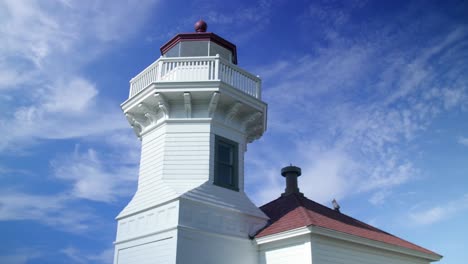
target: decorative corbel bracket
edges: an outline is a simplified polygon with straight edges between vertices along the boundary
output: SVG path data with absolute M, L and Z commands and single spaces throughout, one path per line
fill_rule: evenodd
M 138 106 L 143 112 L 145 117 L 153 124 L 157 123 L 158 118 L 157 117 L 157 112 L 150 107 L 145 103 L 141 102 Z
M 217 107 L 219 99 L 219 92 L 214 92 L 211 98 L 208 108 L 208 116 L 211 117 L 212 117 Z
M 243 120 L 242 125 L 241 125 L 244 131 L 246 131 L 248 126 L 262 116 L 262 113 L 260 112 L 255 112 L 248 116 Z
M 127 112 L 125 115 L 127 119 L 137 135 L 139 137 L 145 126 L 138 120 L 137 119 L 133 114 Z
M 156 97 L 158 107 L 163 113 L 164 114 L 164 118 L 168 118 L 169 116 L 169 106 L 164 98 L 162 94 L 158 93 L 155 93 L 154 96 L 155 99 Z
M 235 103 L 235 104 L 231 106 L 231 107 L 228 111 L 226 115 L 225 122 L 225 124 L 227 124 L 231 123 L 234 118 L 235 118 L 242 106 L 242 103 L 238 102 Z

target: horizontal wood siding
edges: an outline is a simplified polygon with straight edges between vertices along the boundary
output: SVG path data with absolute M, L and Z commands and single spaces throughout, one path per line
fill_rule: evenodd
M 163 171 L 164 181 L 168 185 L 180 195 L 198 186 L 209 179 L 210 140 L 210 135 L 209 131 L 204 131 L 200 128 L 195 128 L 198 132 L 192 132 L 193 126 L 187 126 L 186 133 L 179 132 L 177 127 L 175 132 L 166 134 L 165 142 L 164 165 Z
M 132 247 L 124 249 L 119 252 L 119 264 L 166 264 L 173 263 L 170 258 L 171 254 L 170 241 L 166 239 L 161 241 L 153 242 L 146 244 Z
M 260 246 L 259 257 L 259 263 L 262 264 L 311 264 L 311 247 L 310 236 L 301 236 L 273 242 Z
M 138 186 L 137 192 L 124 210 L 120 213 L 119 217 L 120 217 L 134 213 L 156 205 L 164 200 L 168 200 L 176 196 L 176 192 L 162 182 L 163 172 L 164 158 L 165 126 L 149 133 L 142 138 L 142 151 L 140 163 Z
M 228 189 L 211 184 L 213 183 L 208 182 L 184 194 L 182 197 L 190 200 L 202 202 L 221 207 L 227 209 L 242 212 L 249 215 L 258 217 L 263 219 L 267 219 L 263 212 L 254 204 L 250 200 L 244 192 L 239 192 Z
M 177 264 L 257 264 L 257 259 L 256 246 L 247 237 L 243 239 L 221 235 L 214 233 L 197 230 L 181 228 L 178 232 L 177 259 Z
M 142 240 L 138 241 L 132 241 L 129 246 L 125 246 L 117 249 L 116 255 L 115 264 L 175 264 L 176 242 L 176 237 L 169 237 L 159 240 L 146 242 Z
M 312 248 L 313 254 L 313 263 L 316 264 L 379 264 L 385 263 L 386 264 L 428 264 L 423 260 L 383 250 L 370 248 L 370 247 L 340 241 L 323 237 L 319 237 L 313 240 Z
M 177 197 L 186 192 L 197 187 L 205 182 L 209 180 L 210 160 L 210 137 L 209 124 L 180 124 L 176 123 L 162 126 L 155 130 L 144 135 L 142 139 L 142 151 L 140 165 L 138 188 L 136 193 L 128 205 L 121 213 L 118 217 L 122 217 L 163 203 Z

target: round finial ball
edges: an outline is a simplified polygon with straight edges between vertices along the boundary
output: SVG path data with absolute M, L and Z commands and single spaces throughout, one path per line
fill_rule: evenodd
M 206 32 L 207 28 L 207 23 L 205 21 L 201 20 L 200 20 L 196 22 L 194 26 L 196 32 Z

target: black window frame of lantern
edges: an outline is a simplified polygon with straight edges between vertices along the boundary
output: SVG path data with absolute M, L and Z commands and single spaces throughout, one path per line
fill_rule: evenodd
M 214 164 L 214 179 L 213 183 L 218 186 L 236 191 L 239 191 L 239 186 L 238 163 L 238 143 L 234 141 L 225 138 L 217 135 L 215 135 Z M 218 155 L 220 155 L 218 147 L 222 145 L 229 148 L 230 151 L 232 151 L 232 165 L 228 162 L 223 162 Z M 221 166 L 225 166 L 230 167 L 232 174 L 232 184 L 228 184 L 226 179 L 222 179 L 219 170 Z

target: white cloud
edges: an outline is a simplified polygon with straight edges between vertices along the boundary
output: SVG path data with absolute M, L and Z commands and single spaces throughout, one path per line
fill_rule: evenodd
M 412 212 L 409 213 L 408 217 L 412 224 L 417 225 L 430 225 L 450 218 L 464 211 L 468 210 L 468 194 L 466 194 L 460 198 L 450 201 L 448 201 L 443 204 L 438 205 L 425 209 L 413 208 Z
M 163 42 L 181 32 L 186 32 L 187 28 L 193 27 L 194 22 L 201 18 L 208 23 L 208 31 L 211 31 L 212 26 L 216 27 L 218 32 L 225 31 L 224 37 L 233 41 L 239 45 L 244 42 L 250 41 L 252 37 L 262 31 L 270 22 L 273 1 L 269 0 L 258 0 L 245 3 L 237 2 L 233 4 L 226 4 L 225 2 L 207 1 L 202 3 L 198 1 L 192 3 L 194 11 L 191 16 L 179 17 L 176 23 L 171 25 L 171 27 L 164 27 L 158 28 L 157 33 L 152 36 L 147 37 L 147 41 L 151 41 Z
M 458 139 L 458 143 L 462 144 L 463 145 L 468 146 L 468 137 L 459 137 Z
M 78 145 L 73 153 L 63 154 L 51 161 L 52 177 L 37 175 L 43 177 L 45 183 L 58 180 L 66 184 L 62 191 L 56 193 L 38 194 L 31 193 L 5 187 L 0 190 L 0 221 L 11 221 L 32 220 L 59 230 L 72 233 L 83 234 L 102 226 L 104 221 L 83 202 L 84 200 L 108 203 L 114 202 L 121 197 L 127 197 L 134 193 L 138 177 L 137 154 L 134 153 L 135 157 L 128 157 L 126 153 L 136 152 L 139 148 L 139 141 L 133 142 L 130 137 L 137 138 L 129 132 L 128 134 L 115 134 L 109 137 L 105 143 L 111 151 L 103 151 L 99 153 L 91 148 L 81 152 Z M 0 175 L 17 178 L 26 175 L 30 177 L 35 176 L 31 172 L 0 167 Z
M 108 51 L 117 43 L 123 41 L 132 36 L 149 16 L 155 1 L 140 1 L 138 5 L 128 2 L 116 5 L 107 1 L 92 4 L 79 2 L 57 1 L 46 2 L 42 1 L 8 1 L 1 2 L 0 31 L 2 38 L 0 45 L 0 89 L 7 89 L 9 97 L 2 101 L 4 113 L 0 120 L 0 132 L 5 136 L 0 143 L 0 150 L 20 149 L 40 140 L 47 139 L 83 137 L 102 134 L 128 127 L 116 102 L 112 102 L 105 98 L 99 97 L 99 89 L 94 82 L 84 77 L 81 71 L 86 64 L 96 59 L 101 54 Z M 132 17 L 132 23 L 128 23 L 128 17 Z M 11 97 L 20 98 L 12 101 Z
M 370 197 L 369 201 L 371 204 L 378 205 L 383 204 L 383 203 L 385 200 L 390 194 L 390 192 L 389 191 L 384 189 L 376 192 Z M 368 223 L 372 225 L 374 224 Z
M 44 105 L 45 109 L 51 112 L 65 111 L 78 112 L 78 113 L 90 109 L 86 106 L 89 106 L 95 98 L 98 93 L 95 86 L 88 81 L 84 79 L 80 78 L 72 79 L 66 82 L 62 81 L 56 84 L 55 83 L 56 88 L 52 89 L 52 93 L 46 96 Z
M 39 258 L 42 254 L 42 253 L 35 249 L 20 248 L 15 250 L 15 253 L 13 253 L 6 255 L 0 255 L 0 263 L 17 264 L 26 264 L 31 262 L 29 261 Z
M 33 220 L 41 223 L 67 232 L 78 233 L 82 233 L 86 231 L 90 228 L 92 222 L 96 220 L 94 215 L 87 211 L 79 209 L 75 207 L 71 207 L 72 203 L 70 197 L 65 194 L 51 195 L 38 195 L 30 194 L 18 191 L 8 190 L 3 189 L 0 193 L 0 221 L 23 220 Z
M 460 27 L 445 35 L 435 36 L 426 46 L 402 50 L 400 44 L 407 42 L 408 32 L 396 33 L 391 29 L 383 29 L 375 36 L 361 39 L 356 37 L 352 42 L 342 41 L 337 30 L 335 38 L 329 39 L 326 46 L 317 48 L 314 55 L 297 56 L 290 54 L 291 60 L 280 60 L 276 63 L 258 68 L 257 72 L 264 78 L 264 100 L 269 103 L 269 132 L 265 134 L 262 142 L 275 148 L 287 150 L 287 156 L 275 156 L 269 151 L 250 147 L 248 155 L 262 157 L 265 164 L 261 166 L 246 159 L 249 165 L 247 173 L 267 175 L 268 181 L 260 183 L 263 187 L 253 194 L 254 200 L 259 203 L 268 201 L 278 196 L 285 187 L 279 171 L 269 173 L 267 163 L 287 165 L 291 162 L 303 167 L 303 175 L 299 179 L 303 191 L 312 198 L 322 202 L 359 193 L 370 193 L 370 203 L 380 204 L 393 194 L 393 189 L 419 177 L 421 172 L 413 163 L 409 153 L 415 138 L 429 126 L 434 118 L 441 113 L 458 107 L 463 109 L 468 90 L 468 80 L 463 73 L 464 67 L 459 67 L 459 62 L 467 53 L 463 47 L 468 32 L 466 28 Z
M 115 201 L 117 197 L 130 195 L 134 190 L 129 186 L 133 186 L 138 177 L 137 167 L 135 164 L 129 165 L 122 165 L 111 162 L 104 163 L 94 149 L 89 149 L 82 154 L 77 148 L 71 156 L 62 157 L 52 161 L 52 165 L 55 177 L 59 179 L 71 182 L 73 186 L 71 195 L 77 198 L 106 202 L 110 202 Z
M 334 198 L 339 199 L 343 197 L 353 189 L 357 183 L 356 175 L 359 170 L 359 166 L 346 152 L 341 149 L 321 150 L 314 150 L 306 145 L 299 150 L 301 155 L 305 159 L 301 162 L 304 175 L 300 180 L 300 187 L 303 192 L 318 202 L 328 203 Z
M 113 155 L 109 158 L 117 164 L 124 165 L 138 166 L 140 161 L 141 151 L 141 141 L 137 137 L 132 129 L 127 129 L 123 131 L 119 131 L 119 133 L 114 133 L 105 137 L 104 141 L 107 146 L 113 150 L 107 154 Z M 96 140 L 100 142 L 101 138 L 97 137 L 89 140 Z
M 101 136 L 116 133 L 120 130 L 129 128 L 121 112 L 115 105 L 111 106 L 106 102 L 100 102 L 96 104 L 88 100 L 93 92 L 91 89 L 89 94 L 78 98 L 72 103 L 68 104 L 69 110 L 57 111 L 61 108 L 67 108 L 66 102 L 54 102 L 50 100 L 43 104 L 38 102 L 34 105 L 17 108 L 10 119 L 0 120 L 0 132 L 4 135 L 3 139 L 0 143 L 0 150 L 11 150 L 18 151 L 34 142 L 38 140 L 51 139 L 80 138 L 90 136 Z
M 62 253 L 75 263 L 105 263 L 107 264 L 112 263 L 114 255 L 114 249 L 112 248 L 107 249 L 102 251 L 102 252 L 95 254 L 88 254 L 75 247 L 71 247 L 71 246 L 61 250 L 61 254 Z

